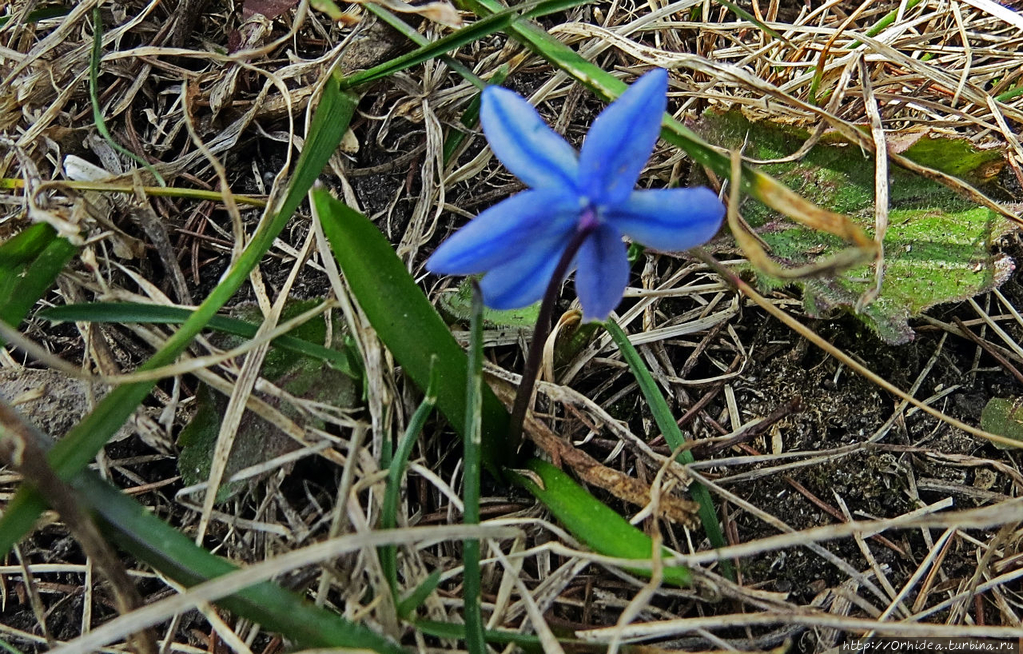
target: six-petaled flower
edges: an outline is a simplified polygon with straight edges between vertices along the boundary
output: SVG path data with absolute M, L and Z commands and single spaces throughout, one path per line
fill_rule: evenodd
M 483 93 L 480 118 L 486 138 L 499 161 L 530 188 L 486 210 L 441 245 L 427 262 L 427 269 L 434 273 L 458 275 L 485 273 L 480 283 L 485 304 L 496 309 L 512 309 L 532 304 L 542 297 L 563 254 L 579 229 L 587 232 L 574 261 L 576 291 L 586 320 L 605 320 L 620 302 L 630 276 L 623 234 L 646 246 L 665 251 L 684 250 L 707 242 L 719 229 L 725 210 L 717 196 L 707 188 L 633 190 L 653 150 L 667 103 L 667 72 L 659 68 L 641 77 L 595 119 L 579 153 L 545 123 L 529 102 L 510 90 L 491 85 Z

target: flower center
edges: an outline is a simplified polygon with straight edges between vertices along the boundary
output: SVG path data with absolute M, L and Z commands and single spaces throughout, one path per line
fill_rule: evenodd
M 601 222 L 598 208 L 590 200 L 585 199 L 579 217 L 577 231 L 582 231 L 584 230 L 591 231 L 597 227 Z

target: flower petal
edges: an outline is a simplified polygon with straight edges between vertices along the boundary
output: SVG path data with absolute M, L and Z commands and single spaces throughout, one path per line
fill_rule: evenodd
M 641 171 L 648 161 L 660 133 L 662 119 L 667 103 L 667 72 L 663 69 L 655 69 L 637 80 L 595 119 L 582 146 L 579 167 L 579 191 L 599 205 L 612 205 L 624 201 L 635 186 Z
M 606 223 L 597 228 L 594 232 L 583 244 L 579 251 L 575 287 L 583 312 L 584 321 L 597 320 L 605 320 L 620 303 L 629 278 L 629 268 L 626 249 L 619 231 Z
M 714 192 L 706 187 L 634 191 L 625 202 L 606 211 L 602 218 L 637 242 L 655 249 L 668 251 L 685 250 L 709 241 L 719 230 L 726 210 Z
M 541 188 L 557 186 L 574 188 L 578 170 L 578 160 L 576 150 L 545 123 L 532 105 L 516 93 L 498 86 L 489 86 L 483 91 L 480 119 L 486 137 L 493 151 L 506 168 L 530 187 Z
M 558 263 L 568 243 L 568 237 L 550 238 L 523 246 L 518 256 L 504 264 L 493 269 L 485 275 L 480 282 L 484 302 L 488 307 L 499 310 L 520 308 L 534 303 L 542 298 Z
M 457 275 L 475 274 L 489 270 L 507 262 L 538 241 L 553 237 L 565 239 L 575 226 L 579 210 L 579 201 L 576 196 L 561 189 L 535 189 L 519 193 L 487 209 L 440 245 L 426 263 L 427 270 L 434 273 Z

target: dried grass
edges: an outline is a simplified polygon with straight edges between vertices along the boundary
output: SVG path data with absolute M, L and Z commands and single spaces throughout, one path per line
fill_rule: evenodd
M 802 651 L 824 652 L 854 634 L 1021 637 L 1019 457 L 984 446 L 860 382 L 750 307 L 710 270 L 683 258 L 649 255 L 644 272 L 621 318 L 687 430 L 700 439 L 733 438 L 800 393 L 804 410 L 683 470 L 671 461 L 622 362 L 606 337 L 598 338 L 539 385 L 537 410 L 554 440 L 646 489 L 647 509 L 618 504 L 695 568 L 695 590 L 649 585 L 578 545 L 529 498 L 495 486 L 483 500 L 485 614 L 491 627 L 538 633 L 550 651 L 558 650 L 547 625 L 569 628 L 592 643 L 647 643 L 661 648 L 766 650 L 794 640 Z M 365 410 L 342 415 L 292 397 L 261 378 L 251 353 L 241 368 L 222 357 L 195 376 L 162 384 L 133 424 L 140 437 L 112 445 L 99 462 L 101 469 L 154 511 L 221 554 L 254 566 L 180 595 L 167 581 L 128 564 L 151 606 L 115 620 L 91 567 L 51 518 L 0 569 L 0 638 L 36 652 L 86 633 L 159 624 L 169 652 L 212 651 L 219 640 L 237 651 L 282 652 L 280 641 L 206 605 L 246 575 L 286 577 L 312 598 L 424 651 L 454 644 L 405 634 L 390 601 L 365 603 L 368 597 L 389 597 L 372 544 L 399 542 L 402 582 L 411 589 L 433 570 L 443 570 L 443 584 L 422 609 L 430 619 L 460 621 L 460 484 L 459 445 L 442 425 L 433 423 L 418 443 L 395 537 L 374 533 L 385 474 L 377 466 L 384 443 L 400 433 L 417 399 L 350 299 L 322 239 L 301 216 L 265 260 L 241 299 L 257 302 L 272 327 L 288 288 L 302 297 L 333 293 L 364 356 L 371 392 Z M 798 124 L 814 133 L 799 157 L 827 130 L 836 130 L 873 153 L 908 130 L 925 129 L 1006 150 L 1008 190 L 1023 188 L 1023 150 L 1013 128 L 1023 121 L 1023 65 L 1021 25 L 983 1 L 772 3 L 745 6 L 782 39 L 705 0 L 668 3 L 617 2 L 581 8 L 551 26 L 551 32 L 606 69 L 628 77 L 652 64 L 672 68 L 671 107 L 688 119 L 710 106 L 740 107 L 751 117 Z M 172 185 L 269 195 L 283 182 L 309 99 L 332 66 L 349 71 L 383 61 L 405 44 L 367 18 L 345 29 L 306 9 L 243 25 L 231 5 L 208 5 L 182 46 L 171 42 L 181 16 L 159 2 L 104 5 L 103 115 L 119 142 L 151 162 Z M 204 295 L 258 220 L 254 210 L 170 197 L 81 193 L 69 187 L 62 165 L 69 154 L 96 162 L 123 184 L 153 183 L 94 134 L 87 89 L 92 1 L 59 18 L 23 23 L 34 2 L 15 2 L 0 35 L 0 176 L 23 179 L 26 198 L 3 196 L 0 237 L 42 219 L 81 239 L 83 251 L 47 302 L 135 299 L 186 305 Z M 444 130 L 452 128 L 473 91 L 439 62 L 431 62 L 368 89 L 346 150 L 335 157 L 326 176 L 347 202 L 375 218 L 415 274 L 432 247 L 460 221 L 518 188 L 475 138 L 449 166 L 441 158 Z M 858 341 L 852 323 L 817 324 L 856 356 L 933 405 L 971 420 L 978 396 L 1021 392 L 1017 383 L 961 335 L 968 328 L 1011 361 L 1023 362 L 1018 284 L 955 313 L 932 317 L 915 345 L 897 351 Z M 303 447 L 258 469 L 247 493 L 219 507 L 182 492 L 173 467 L 173 438 L 190 415 L 196 376 L 273 423 Z M 511 79 L 576 142 L 598 106 L 563 75 L 502 38 L 489 38 L 458 53 L 481 74 L 509 63 Z M 88 325 L 58 330 L 37 319 L 22 329 L 27 338 L 91 375 L 125 375 L 166 337 L 163 329 Z M 661 520 L 657 493 L 673 498 L 696 477 L 713 489 L 741 576 L 736 584 L 722 577 L 699 532 Z M 492 330 L 487 335 L 494 385 L 516 382 L 522 333 Z M 684 157 L 664 150 L 647 170 L 644 183 L 686 182 L 692 173 Z M 296 403 L 329 424 L 325 432 L 287 418 L 264 400 L 270 396 Z M 831 391 L 861 414 L 832 425 L 820 386 L 831 379 Z M 46 361 L 0 349 L 0 366 L 14 370 Z M 0 470 L 0 502 L 10 498 L 19 478 Z M 778 292 L 771 301 L 798 315 L 799 301 Z M 224 421 L 221 454 L 226 457 L 237 421 Z M 191 356 L 219 356 L 217 348 L 200 338 Z M 891 10 L 899 15 L 872 37 L 866 31 Z M 434 297 L 453 282 L 426 278 Z M 167 283 L 177 265 L 188 288 Z M 809 100 L 817 72 L 821 99 L 819 107 Z M 311 479 L 289 474 L 298 459 Z M 224 54 L 235 36 L 244 50 Z

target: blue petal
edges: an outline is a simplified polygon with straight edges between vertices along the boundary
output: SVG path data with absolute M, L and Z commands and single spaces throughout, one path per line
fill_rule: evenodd
M 574 188 L 577 177 L 578 163 L 576 151 L 545 123 L 531 104 L 513 91 L 497 86 L 489 86 L 483 91 L 480 119 L 486 137 L 493 151 L 505 167 L 530 187 L 539 188 L 559 186 Z
M 553 237 L 562 238 L 575 227 L 579 210 L 579 200 L 575 195 L 560 189 L 539 189 L 525 191 L 509 198 L 486 210 L 440 245 L 426 263 L 427 270 L 438 274 L 464 275 L 484 272 L 507 262 L 538 241 Z
M 605 220 L 635 241 L 651 248 L 668 251 L 685 250 L 709 241 L 719 230 L 726 210 L 714 192 L 705 187 L 657 190 L 645 190 L 633 192 L 625 202 L 606 211 L 602 216 Z
M 629 268 L 626 251 L 620 232 L 612 226 L 605 224 L 599 227 L 583 244 L 579 251 L 575 287 L 583 312 L 583 320 L 605 320 L 621 301 L 629 278 Z
M 582 146 L 579 167 L 579 190 L 599 205 L 612 205 L 624 201 L 635 186 L 641 171 L 648 161 L 660 132 L 662 119 L 667 105 L 667 72 L 662 69 L 655 69 L 640 78 L 595 119 Z
M 520 308 L 534 303 L 542 298 L 553 274 L 570 238 L 566 235 L 560 238 L 551 238 L 523 246 L 519 256 L 485 274 L 480 283 L 484 303 L 490 308 L 501 310 Z

